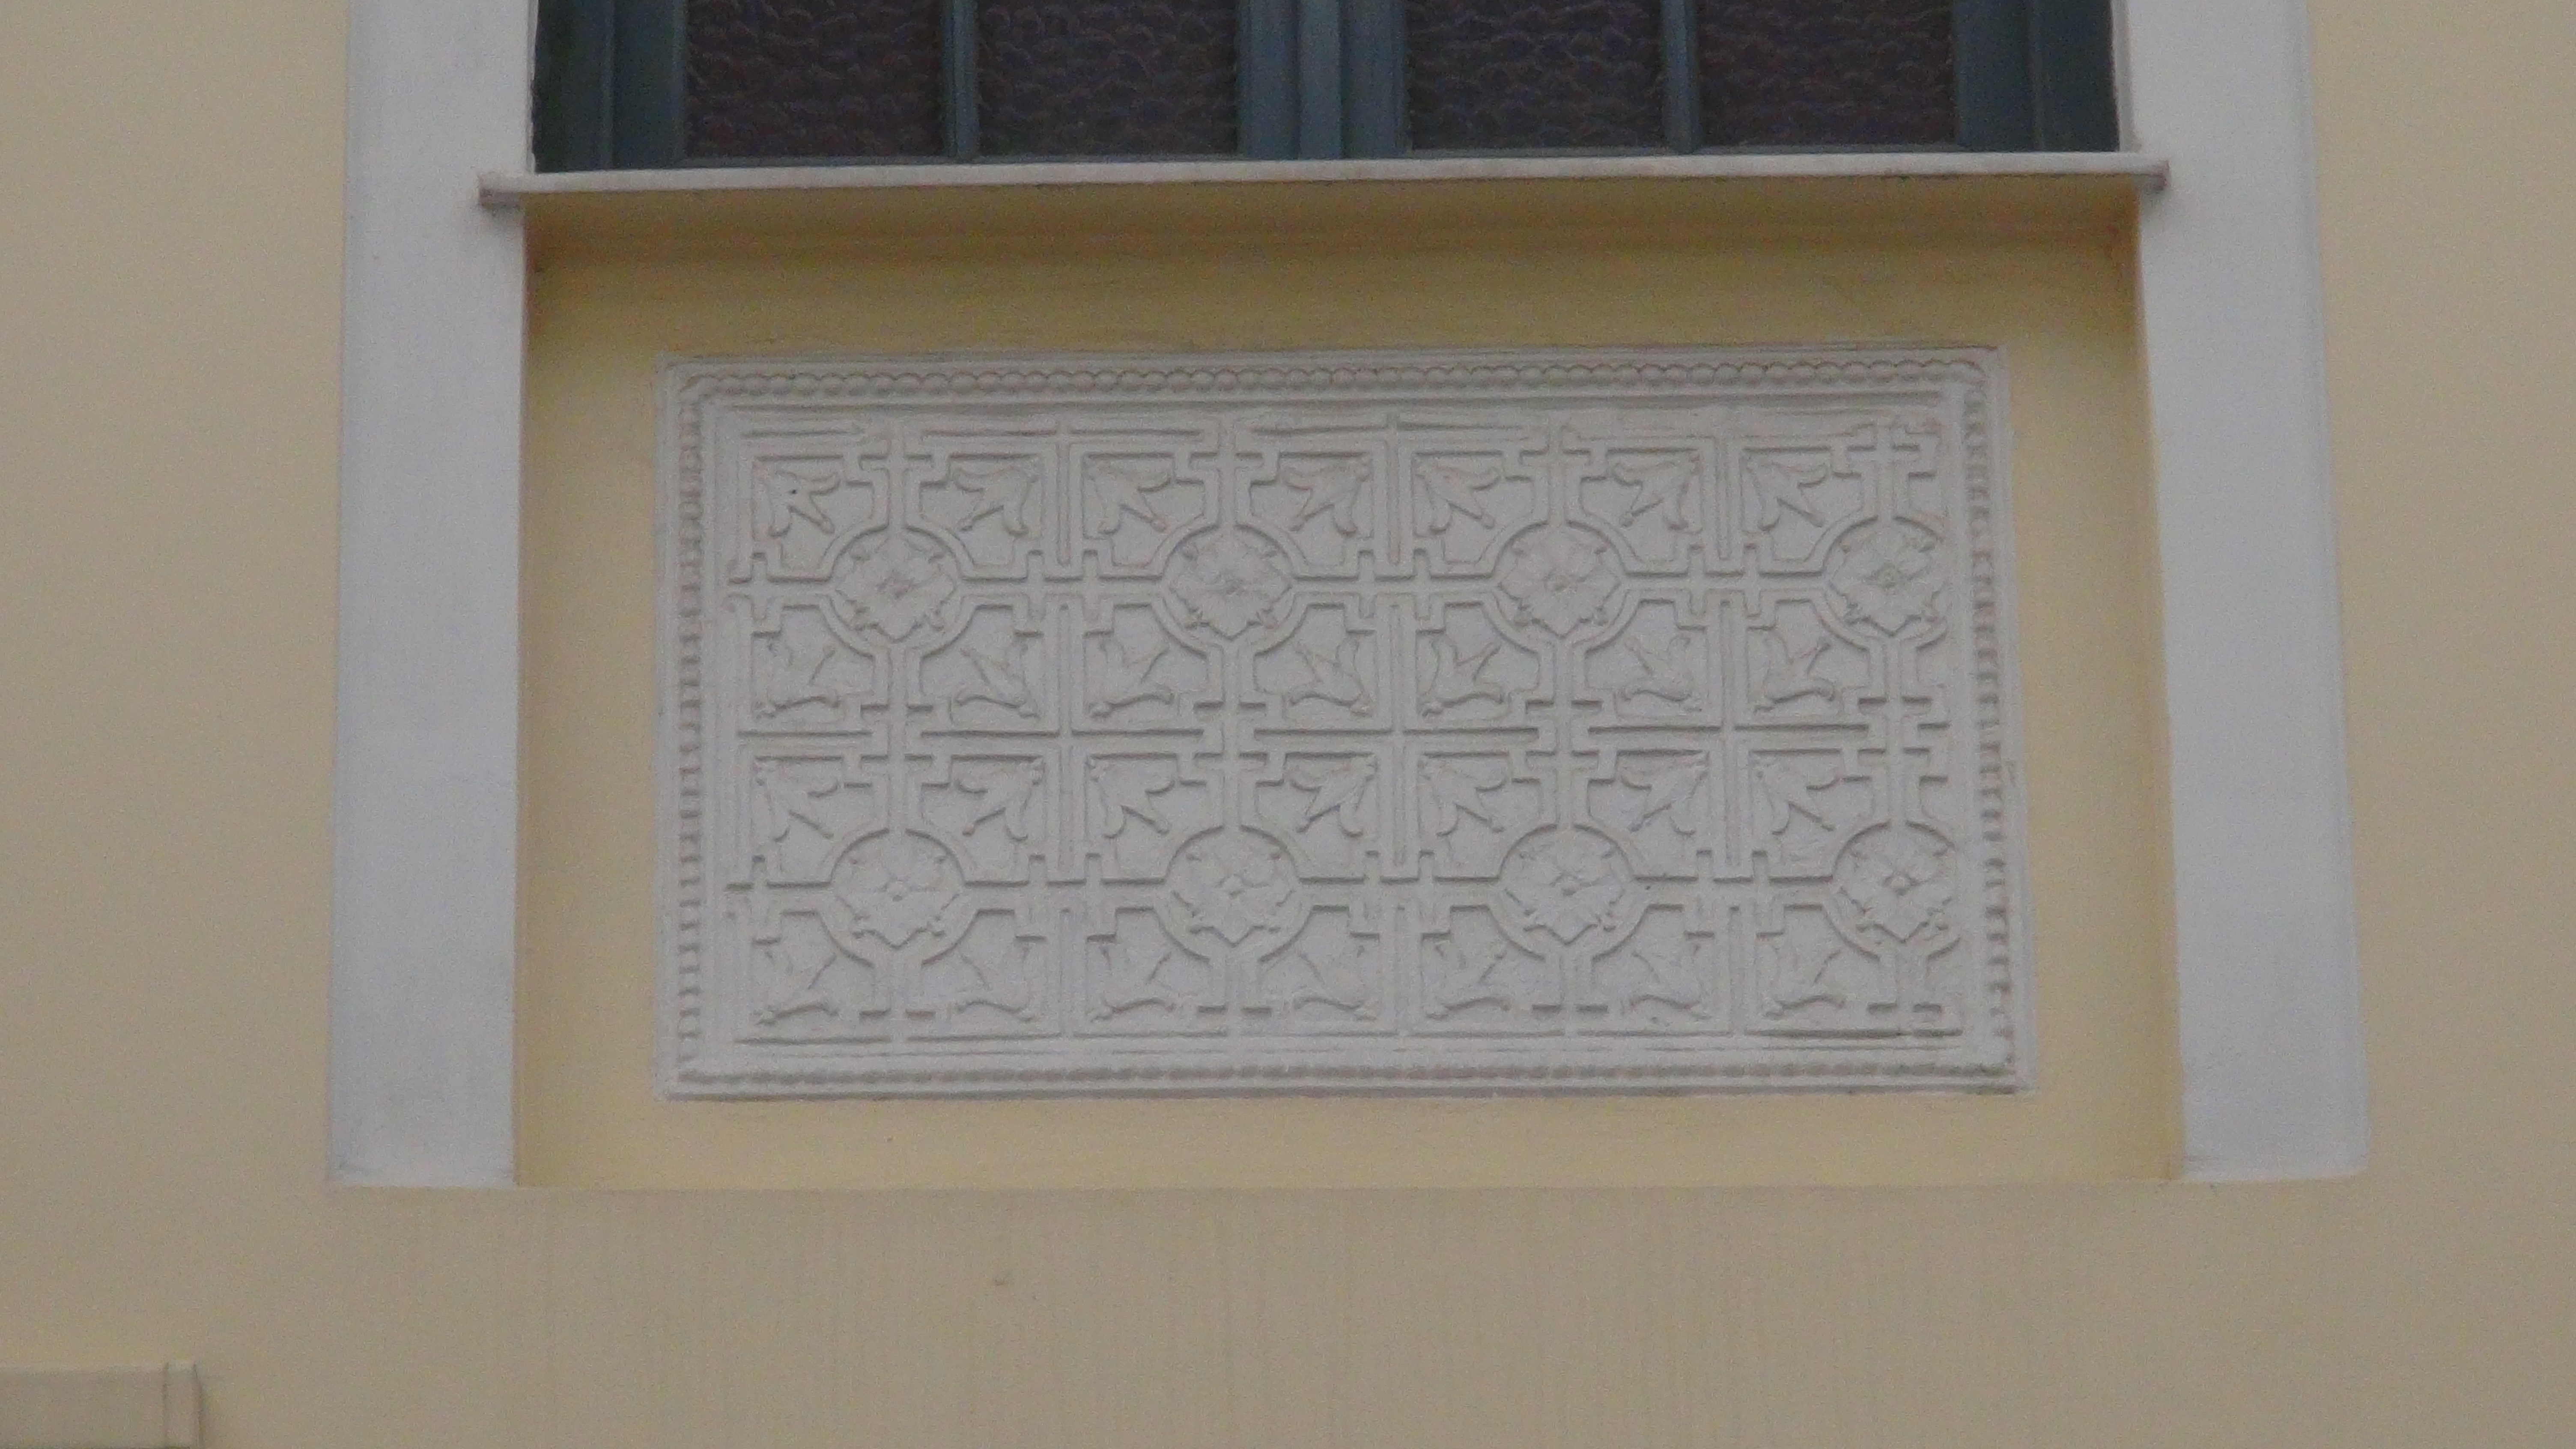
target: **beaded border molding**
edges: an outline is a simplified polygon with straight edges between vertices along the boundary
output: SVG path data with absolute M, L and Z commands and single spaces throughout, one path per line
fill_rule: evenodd
M 663 368 L 660 616 L 661 1090 L 679 1097 L 2021 1089 L 2032 1040 L 2001 354 L 1973 348 L 678 360 Z

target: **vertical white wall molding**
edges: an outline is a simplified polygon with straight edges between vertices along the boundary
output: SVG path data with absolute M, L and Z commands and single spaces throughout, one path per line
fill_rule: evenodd
M 2142 226 L 2142 304 L 2153 406 L 2164 589 L 2188 1176 L 2203 1180 L 2305 1178 L 2358 1172 L 2368 1146 L 2351 873 L 2307 32 L 2302 0 L 2126 0 L 2133 128 L 2140 146 L 2172 156 L 2177 184 L 2146 202 Z
M 514 961 L 521 381 L 524 340 L 524 256 L 519 218 L 478 205 L 477 172 L 526 166 L 530 39 L 529 0 L 355 0 L 351 8 L 331 1062 L 331 1175 L 340 1182 L 391 1185 L 506 1185 L 512 1180 L 512 1022 Z

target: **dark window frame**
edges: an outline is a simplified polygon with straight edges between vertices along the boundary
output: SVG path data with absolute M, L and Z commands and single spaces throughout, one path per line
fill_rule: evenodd
M 1177 159 L 1135 156 L 985 157 L 980 153 L 976 112 L 975 0 L 939 0 L 943 7 L 945 155 L 901 158 L 692 159 L 685 156 L 685 0 L 541 0 L 534 113 L 537 163 L 545 171 L 805 164 L 899 165 L 938 162 Z M 1423 153 L 1408 150 L 1402 0 L 1238 0 L 1241 159 L 1394 158 Z M 2111 0 L 1951 0 L 1957 130 L 1955 143 L 1929 148 L 1987 152 L 2117 150 Z M 1665 145 L 1646 154 L 1722 154 L 1769 148 L 1703 146 L 1696 0 L 1663 0 Z M 1928 148 L 1827 146 L 1803 149 L 1850 151 Z

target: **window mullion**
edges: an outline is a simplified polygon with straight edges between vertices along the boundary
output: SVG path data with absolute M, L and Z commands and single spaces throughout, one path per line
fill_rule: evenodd
M 1959 144 L 1971 151 L 2023 151 L 2033 147 L 2030 0 L 1953 0 L 1953 59 Z
M 661 168 L 679 165 L 685 146 L 685 0 L 615 0 L 611 36 L 613 81 L 610 116 L 614 164 L 623 168 Z
M 1297 155 L 1310 159 L 1331 159 L 1343 156 L 1343 25 L 1341 0 L 1295 0 L 1298 108 Z
M 612 12 L 610 0 L 546 0 L 541 7 L 535 61 L 534 151 L 539 171 L 606 170 L 614 165 L 610 121 L 613 114 Z
M 1688 155 L 1701 149 L 1703 135 L 1697 9 L 1695 0 L 1662 0 L 1662 49 L 1666 142 L 1671 149 Z
M 976 47 L 977 21 L 975 0 L 943 0 L 942 16 L 943 94 L 943 120 L 946 155 L 952 162 L 974 160 L 981 150 Z
M 1241 104 L 1240 132 L 1242 154 L 1254 159 L 1287 159 L 1299 155 L 1300 115 L 1298 48 L 1299 0 L 1243 0 L 1238 45 Z
M 1403 155 L 1407 147 L 1403 0 L 1339 0 L 1342 17 L 1342 154 L 1353 157 L 1390 157 Z
M 2108 0 L 2030 0 L 2032 145 L 2044 151 L 2117 150 L 2121 141 L 2113 85 L 2113 23 Z

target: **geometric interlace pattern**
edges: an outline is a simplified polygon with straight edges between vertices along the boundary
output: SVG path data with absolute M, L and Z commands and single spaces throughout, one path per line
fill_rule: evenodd
M 2028 1059 L 2028 981 L 1997 356 L 1976 351 L 1704 351 L 721 361 L 669 365 L 663 401 L 662 1087 L 690 1096 L 1321 1091 L 1424 1092 L 2017 1087 Z

